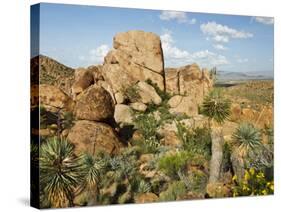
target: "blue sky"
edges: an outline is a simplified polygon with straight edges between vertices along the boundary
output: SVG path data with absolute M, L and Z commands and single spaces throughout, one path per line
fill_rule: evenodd
M 112 47 L 112 39 L 116 33 L 131 30 L 142 30 L 157 33 L 161 38 L 166 67 L 177 67 L 196 62 L 202 67 L 211 68 L 216 65 L 219 70 L 241 72 L 273 72 L 274 26 L 273 19 L 262 17 L 239 16 L 181 12 L 102 7 L 53 4 L 47 4 L 45 3 L 40 5 L 40 53 L 51 57 L 66 65 L 74 68 L 79 67 L 83 67 L 95 64 L 101 64 L 105 55 Z

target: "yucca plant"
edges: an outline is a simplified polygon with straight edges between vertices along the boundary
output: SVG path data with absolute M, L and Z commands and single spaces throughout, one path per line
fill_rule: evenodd
M 222 130 L 221 126 L 226 119 L 227 119 L 230 114 L 230 110 L 231 102 L 227 99 L 223 97 L 221 90 L 217 89 L 212 91 L 206 96 L 203 102 L 202 109 L 202 113 L 209 118 L 209 127 L 211 131 L 212 145 L 212 154 L 210 164 L 210 173 L 209 182 L 212 183 L 217 182 L 220 176 L 220 170 L 222 162 L 223 154 L 223 148 L 222 148 L 224 140 L 223 139 Z M 219 124 L 219 127 L 214 127 L 212 128 L 211 124 L 213 120 Z
M 202 114 L 206 116 L 211 120 L 214 120 L 220 124 L 221 124 L 227 119 L 230 114 L 230 110 L 231 102 L 227 99 L 222 96 L 222 94 L 221 90 L 217 89 L 209 93 L 204 99 L 202 107 Z
M 260 131 L 251 124 L 247 123 L 244 123 L 240 124 L 234 133 L 232 137 L 235 145 L 237 146 L 242 157 L 246 156 L 249 152 L 260 148 L 262 146 L 261 139 L 261 135 Z
M 100 179 L 100 175 L 104 169 L 105 169 L 106 165 L 102 160 L 98 160 L 93 157 L 93 156 L 89 154 L 85 154 L 82 156 L 82 160 L 85 172 L 84 178 L 76 193 L 79 193 L 86 190 L 88 199 L 87 204 L 89 205 L 93 205 L 95 204 L 97 200 L 98 188 L 98 184 Z
M 82 182 L 85 172 L 85 168 L 82 163 L 82 159 L 79 155 L 78 158 L 74 153 L 74 146 L 66 140 L 61 140 L 54 138 L 49 140 L 45 143 L 41 145 L 40 150 L 40 184 L 47 199 L 51 206 L 56 208 L 60 207 L 64 207 L 73 206 L 74 191 L 77 186 Z

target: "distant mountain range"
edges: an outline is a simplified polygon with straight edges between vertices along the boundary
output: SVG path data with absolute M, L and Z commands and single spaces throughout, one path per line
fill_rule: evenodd
M 265 72 L 267 71 L 261 72 L 263 71 L 255 72 L 234 72 L 222 71 L 218 71 L 216 76 L 217 80 L 217 82 L 222 82 L 237 81 L 256 80 L 271 80 L 275 77 L 274 76 L 273 72 Z

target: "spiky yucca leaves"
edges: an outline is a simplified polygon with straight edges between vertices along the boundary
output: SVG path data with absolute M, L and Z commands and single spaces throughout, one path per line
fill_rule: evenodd
M 98 191 L 98 185 L 100 178 L 101 173 L 105 170 L 106 166 L 106 164 L 104 161 L 96 159 L 92 155 L 88 154 L 84 154 L 82 157 L 83 166 L 84 166 L 85 173 L 83 181 L 79 187 L 77 191 L 78 194 L 83 191 L 86 191 L 87 195 L 87 203 L 88 205 L 92 205 L 96 204 Z
M 54 138 L 49 140 L 45 143 L 41 145 L 40 150 L 40 182 L 42 189 L 51 205 L 51 207 L 56 207 L 54 208 L 73 206 L 74 190 L 82 181 L 85 173 L 85 168 L 83 165 L 81 157 L 77 157 L 74 153 L 74 146 L 65 140 L 61 140 Z
M 202 113 L 206 116 L 213 120 L 214 120 L 220 124 L 224 122 L 228 117 L 230 114 L 230 108 L 231 104 L 230 100 L 227 99 L 222 96 L 222 92 L 220 90 L 216 89 L 209 93 L 204 99 L 202 107 Z
M 82 186 L 83 187 L 87 187 L 92 188 L 96 187 L 97 184 L 99 179 L 100 179 L 100 173 L 104 170 L 106 165 L 103 161 L 99 161 L 95 159 L 92 155 L 88 154 L 84 154 L 83 157 L 83 163 L 85 170 L 86 174 L 85 172 L 84 180 Z
M 235 145 L 237 146 L 242 157 L 246 156 L 250 151 L 253 151 L 260 148 L 262 146 L 261 139 L 261 135 L 260 131 L 251 124 L 247 123 L 241 123 L 234 133 L 232 137 Z

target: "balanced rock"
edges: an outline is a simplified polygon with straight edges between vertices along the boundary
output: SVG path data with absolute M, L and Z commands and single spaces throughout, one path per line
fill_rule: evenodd
M 109 93 L 103 88 L 97 85 L 92 85 L 82 93 L 77 102 L 75 108 L 74 112 L 76 116 L 77 119 L 88 120 L 97 121 L 101 121 L 113 117 L 114 110 L 113 103 L 112 99 Z
M 109 52 L 105 58 L 102 73 L 104 78 L 113 88 L 114 92 L 121 91 L 125 86 L 125 88 L 138 82 L 139 81 L 144 81 L 150 79 L 159 86 L 160 89 L 164 90 L 164 69 L 163 54 L 161 46 L 161 42 L 160 37 L 153 33 L 134 30 L 136 31 L 131 31 L 119 33 L 114 37 L 113 44 L 114 49 Z
M 123 145 L 119 140 L 114 131 L 109 125 L 103 123 L 84 120 L 80 120 L 82 121 L 77 121 L 70 131 L 67 137 L 68 140 L 75 145 L 75 152 L 80 153 L 87 152 L 94 155 L 100 152 L 105 152 L 109 154 L 114 154 L 118 153 L 120 149 Z

